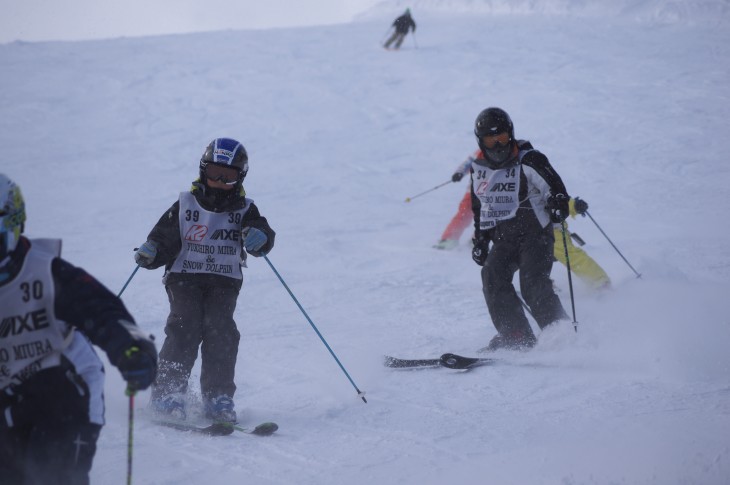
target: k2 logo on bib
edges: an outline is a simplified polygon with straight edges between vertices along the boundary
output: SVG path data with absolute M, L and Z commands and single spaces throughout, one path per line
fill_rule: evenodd
M 475 192 L 476 195 L 482 195 L 486 193 L 487 191 L 488 183 L 486 182 L 481 182 Z
M 208 227 L 204 225 L 193 224 L 187 232 L 185 236 L 185 240 L 190 241 L 197 242 L 201 242 L 205 237 L 208 231 Z

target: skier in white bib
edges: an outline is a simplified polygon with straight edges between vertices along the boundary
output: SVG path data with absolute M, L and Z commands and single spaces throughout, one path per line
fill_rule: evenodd
M 571 237 L 566 238 L 571 271 L 591 288 L 600 290 L 611 288 L 610 279 L 604 269 L 584 250 L 572 243 Z M 439 241 L 433 246 L 437 249 L 448 250 L 456 247 L 464 231 L 473 224 L 473 214 L 471 208 L 471 190 L 468 186 L 466 192 L 459 204 L 457 212 L 452 218 L 444 231 Z M 459 164 L 452 176 L 452 182 L 459 182 L 462 178 L 470 173 L 472 164 L 476 158 L 484 158 L 480 149 Z M 553 252 L 554 259 L 566 265 L 567 261 L 565 254 L 566 247 L 563 243 L 562 236 L 562 227 L 559 223 L 554 225 L 554 234 L 555 242 Z M 576 197 L 570 199 L 569 204 L 570 217 L 574 218 L 578 215 L 585 215 L 589 207 L 586 201 Z M 566 235 L 571 236 L 566 222 Z M 518 141 L 518 145 L 523 142 Z
M 157 354 L 152 340 L 142 333 L 120 300 L 83 269 L 75 267 L 60 257 L 61 241 L 56 239 L 29 239 L 23 236 L 26 217 L 24 201 L 19 187 L 6 176 L 0 173 L 0 482 L 6 484 L 87 485 L 99 434 L 104 422 L 104 368 L 91 344 L 97 345 L 105 351 L 110 362 L 119 369 L 131 391 L 146 389 L 155 377 Z
M 564 221 L 569 212 L 567 189 L 545 155 L 534 149 L 529 142 L 515 139 L 513 124 L 508 114 L 500 108 L 487 108 L 479 114 L 475 123 L 475 134 L 483 156 L 474 160 L 471 171 L 471 195 L 475 229 L 474 247 L 472 253 L 473 260 L 483 268 L 481 272 L 484 295 L 492 321 L 498 333 L 491 341 L 487 349 L 510 348 L 528 348 L 535 345 L 536 338 L 530 326 L 512 282 L 514 274 L 518 269 L 521 293 L 541 329 L 568 316 L 553 289 L 550 277 L 553 261 L 553 223 Z
M 242 184 L 248 170 L 248 156 L 242 144 L 231 138 L 219 138 L 210 142 L 199 161 L 199 178 L 163 215 L 135 254 L 135 261 L 144 268 L 151 269 L 165 266 L 164 282 L 170 305 L 170 311 L 165 328 L 166 338 L 160 351 L 160 368 L 152 393 L 151 407 L 160 414 L 186 419 L 186 394 L 189 377 L 200 348 L 201 358 L 200 384 L 207 417 L 215 421 L 237 422 L 233 399 L 236 388 L 234 374 L 240 336 L 233 314 L 242 284 L 242 271 L 247 253 L 257 257 L 267 254 L 273 248 L 275 234 L 252 200 L 246 197 Z

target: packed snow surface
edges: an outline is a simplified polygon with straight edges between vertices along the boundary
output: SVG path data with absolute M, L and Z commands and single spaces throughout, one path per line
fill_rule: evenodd
M 21 184 L 27 203 L 29 237 L 63 237 L 65 257 L 118 292 L 134 269 L 133 252 L 159 218 L 196 176 L 199 157 L 210 139 L 226 135 L 243 141 L 251 159 L 245 188 L 278 233 L 270 259 L 369 402 L 363 402 L 265 261 L 251 257 L 235 316 L 242 334 L 238 358 L 235 399 L 242 427 L 275 420 L 281 429 L 269 439 L 240 434 L 212 439 L 155 426 L 146 407 L 149 391 L 136 397 L 133 480 L 140 484 L 515 484 L 730 484 L 730 319 L 726 306 L 730 288 L 729 210 L 730 206 L 730 31 L 727 27 L 727 1 L 645 1 L 600 7 L 598 2 L 515 2 L 517 11 L 495 11 L 506 2 L 438 2 L 410 3 L 419 28 L 399 52 L 384 51 L 379 44 L 403 4 L 381 5 L 354 23 L 336 26 L 211 33 L 64 43 L 13 43 L 0 45 L 0 170 Z M 599 294 L 573 278 L 577 333 L 571 320 L 540 333 L 538 346 L 529 353 L 500 352 L 504 364 L 463 372 L 444 369 L 400 371 L 382 367 L 383 355 L 411 358 L 437 357 L 447 351 L 471 356 L 495 334 L 482 295 L 479 268 L 471 260 L 468 232 L 454 251 L 432 249 L 467 188 L 463 180 L 404 203 L 405 199 L 449 180 L 456 165 L 476 149 L 472 123 L 480 109 L 498 105 L 512 114 L 517 137 L 528 139 L 551 160 L 572 194 L 589 201 L 591 215 L 642 277 L 638 279 L 589 218 L 569 219 L 569 227 L 588 242 L 584 248 L 609 272 L 614 288 Z M 118 370 L 107 364 L 106 419 L 91 476 L 93 483 L 123 483 L 126 474 L 128 402 Z M 140 326 L 163 342 L 168 305 L 160 270 L 137 272 L 122 298 Z M 556 263 L 552 274 L 567 312 L 573 317 L 566 268 Z M 191 380 L 190 402 L 199 402 L 198 365 Z M 590 16 L 569 6 L 599 9 Z M 699 22 L 710 11 L 715 22 Z

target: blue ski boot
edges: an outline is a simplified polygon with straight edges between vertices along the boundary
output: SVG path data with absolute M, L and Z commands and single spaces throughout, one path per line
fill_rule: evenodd
M 151 409 L 161 416 L 169 417 L 180 420 L 185 420 L 186 418 L 185 401 L 182 395 L 175 393 L 177 394 L 171 394 L 150 400 Z
M 234 408 L 234 404 L 232 398 L 226 395 L 222 395 L 208 399 L 205 404 L 206 412 L 206 417 L 216 422 L 223 422 L 235 424 L 237 421 L 237 416 Z

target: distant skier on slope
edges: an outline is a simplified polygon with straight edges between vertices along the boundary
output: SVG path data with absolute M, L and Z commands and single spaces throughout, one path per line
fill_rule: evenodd
M 395 43 L 393 47 L 396 50 L 400 48 L 405 37 L 410 30 L 415 33 L 416 29 L 416 24 L 411 15 L 410 9 L 408 7 L 404 14 L 395 19 L 392 25 L 394 31 L 388 40 L 384 43 L 384 48 L 390 49 L 391 44 Z
M 593 289 L 605 289 L 610 287 L 610 279 L 602 267 L 582 249 L 574 245 L 568 232 L 566 239 L 571 266 L 571 270 L 585 283 Z M 444 231 L 438 243 L 433 246 L 437 249 L 451 249 L 457 246 L 460 238 L 465 230 L 473 221 L 473 214 L 471 210 L 471 192 L 468 186 L 467 191 L 461 201 L 456 212 Z M 470 172 L 472 164 L 475 159 L 482 157 L 481 149 L 477 151 L 462 162 L 453 173 L 452 182 L 459 182 L 464 176 Z M 553 253 L 555 259 L 565 265 L 566 261 L 562 235 L 562 229 L 560 224 L 554 224 L 554 237 L 555 241 Z M 572 218 L 585 214 L 588 209 L 588 203 L 579 198 L 571 198 L 569 202 L 569 211 Z
M 135 255 L 135 261 L 144 268 L 153 269 L 165 265 L 164 283 L 171 306 L 165 329 L 166 337 L 160 352 L 160 370 L 153 388 L 151 406 L 158 413 L 182 419 L 187 417 L 185 396 L 189 378 L 200 348 L 202 363 L 200 382 L 207 417 L 215 421 L 237 422 L 233 399 L 236 388 L 234 377 L 240 334 L 233 316 L 243 277 L 241 266 L 245 266 L 246 252 L 259 258 L 273 249 L 275 234 L 252 200 L 246 197 L 242 184 L 248 170 L 248 156 L 242 144 L 230 138 L 217 138 L 207 146 L 199 162 L 199 177 L 161 217 Z
M 483 156 L 474 160 L 471 169 L 471 196 L 475 230 L 472 258 L 482 269 L 481 274 L 485 299 L 493 323 L 498 333 L 488 345 L 487 350 L 528 348 L 535 345 L 536 340 L 512 283 L 514 273 L 519 270 L 520 287 L 525 301 L 541 329 L 557 321 L 568 318 L 558 297 L 554 292 L 550 278 L 553 261 L 554 238 L 552 224 L 564 221 L 569 212 L 569 197 L 564 184 L 549 162 L 546 156 L 532 147 L 529 142 L 515 139 L 513 123 L 506 112 L 498 108 L 489 108 L 482 111 L 476 119 L 474 131 Z
M 130 390 L 145 390 L 155 378 L 157 355 L 153 342 L 141 332 L 120 300 L 84 270 L 73 266 L 59 256 L 62 241 L 54 239 L 28 239 L 22 235 L 26 218 L 24 201 L 19 187 L 6 176 L 0 173 L 0 326 L 0 481 L 4 484 L 42 484 L 75 485 L 88 484 L 97 441 L 104 419 L 104 368 L 91 344 L 101 347 L 106 353 L 110 362 L 119 369 Z

